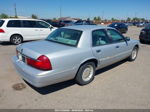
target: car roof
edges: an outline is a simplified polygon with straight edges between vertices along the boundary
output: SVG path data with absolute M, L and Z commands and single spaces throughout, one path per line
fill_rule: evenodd
M 65 28 L 77 30 L 85 31 L 90 30 L 91 32 L 91 30 L 104 29 L 108 28 L 112 29 L 114 29 L 106 26 L 94 25 L 76 25 L 72 26 L 62 27 Z
M 5 19 L 0 19 L 1 20 L 33 20 L 36 21 L 41 19 L 35 19 L 23 18 L 7 18 Z M 42 19 L 41 21 L 43 21 Z

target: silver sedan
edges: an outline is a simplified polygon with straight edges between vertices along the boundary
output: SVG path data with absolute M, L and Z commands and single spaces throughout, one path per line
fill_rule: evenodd
M 85 85 L 91 82 L 94 78 L 95 72 L 96 70 L 107 66 L 127 58 L 131 61 L 135 60 L 137 56 L 139 47 L 139 42 L 124 36 L 114 29 L 109 27 L 96 26 L 84 25 L 74 26 L 65 27 L 58 29 L 54 31 L 44 40 L 37 41 L 26 43 L 20 45 L 16 47 L 17 56 L 12 57 L 13 64 L 21 77 L 32 85 L 36 87 L 42 87 L 53 84 L 68 80 L 75 79 L 77 83 L 81 85 Z

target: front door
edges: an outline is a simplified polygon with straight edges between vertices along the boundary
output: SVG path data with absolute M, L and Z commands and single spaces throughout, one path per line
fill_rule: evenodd
M 39 29 L 39 33 L 40 39 L 44 39 L 54 30 L 49 27 L 52 27 L 48 24 L 42 21 L 37 21 L 37 25 L 40 30 Z

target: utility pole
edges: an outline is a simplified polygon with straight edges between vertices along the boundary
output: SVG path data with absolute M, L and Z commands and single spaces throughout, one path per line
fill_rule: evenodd
M 60 8 L 59 6 L 60 10 L 60 19 L 62 16 L 62 1 L 60 0 Z
M 16 4 L 15 2 L 14 7 L 15 13 L 15 17 L 17 17 L 17 13 Z

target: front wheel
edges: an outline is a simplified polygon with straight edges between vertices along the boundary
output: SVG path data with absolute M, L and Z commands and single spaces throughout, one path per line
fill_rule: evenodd
M 11 43 L 16 45 L 21 44 L 23 40 L 21 36 L 19 35 L 13 35 L 12 37 L 11 35 L 10 41 Z
M 137 57 L 138 51 L 138 47 L 134 47 L 134 49 L 132 51 L 131 55 L 129 57 L 129 61 L 134 61 Z
M 89 62 L 84 64 L 79 68 L 79 70 L 75 78 L 76 82 L 80 85 L 84 85 L 88 84 L 93 81 L 95 73 L 95 64 L 93 62 Z

